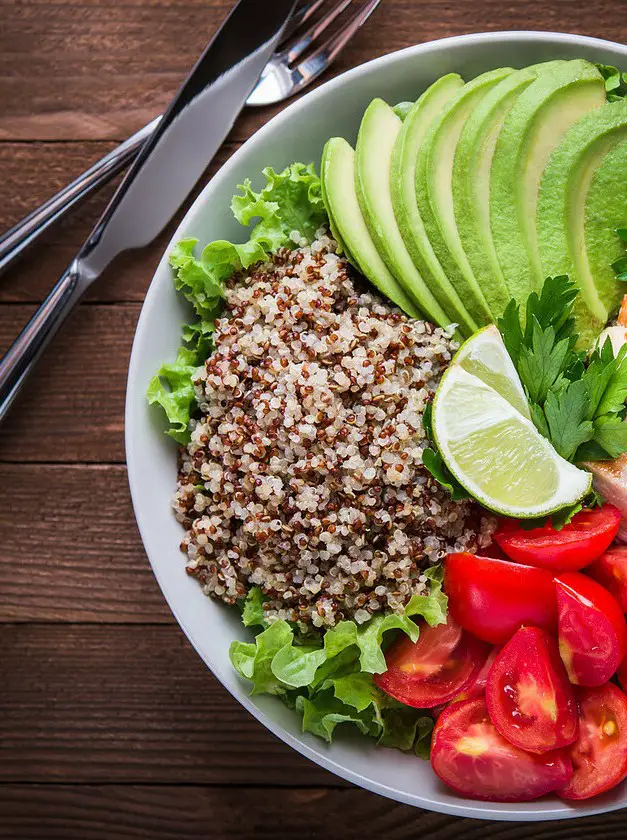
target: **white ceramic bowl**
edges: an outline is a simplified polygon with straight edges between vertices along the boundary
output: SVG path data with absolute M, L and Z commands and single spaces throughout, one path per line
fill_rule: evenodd
M 169 509 L 176 478 L 176 446 L 164 434 L 161 412 L 146 405 L 146 386 L 162 360 L 172 360 L 179 344 L 180 324 L 189 317 L 185 302 L 175 293 L 167 260 L 168 246 L 150 287 L 140 317 L 131 356 L 126 405 L 126 449 L 131 492 L 138 525 L 154 573 L 177 620 L 203 660 L 230 693 L 273 733 L 319 765 L 364 788 L 414 806 L 467 817 L 514 820 L 542 820 L 598 813 L 627 806 L 627 791 L 624 785 L 604 797 L 573 807 L 552 796 L 530 804 L 491 804 L 464 799 L 440 784 L 427 763 L 394 750 L 376 748 L 366 737 L 339 736 L 332 746 L 300 731 L 298 716 L 274 697 L 248 697 L 248 685 L 237 676 L 229 663 L 228 648 L 234 638 L 246 638 L 246 631 L 233 612 L 203 596 L 197 582 L 186 575 L 179 547 L 182 531 Z M 415 99 L 433 80 L 455 70 L 467 79 L 498 66 L 521 67 L 549 59 L 579 57 L 627 68 L 627 47 L 610 42 L 566 34 L 523 32 L 499 32 L 456 37 L 411 47 L 364 64 L 327 83 L 285 109 L 244 144 L 204 189 L 175 233 L 171 245 L 183 237 L 196 237 L 203 243 L 219 238 L 242 240 L 244 232 L 230 215 L 230 200 L 238 183 L 249 177 L 258 182 L 262 167 L 270 164 L 279 170 L 294 160 L 318 162 L 327 137 L 339 134 L 354 142 L 363 111 L 375 95 L 391 103 Z

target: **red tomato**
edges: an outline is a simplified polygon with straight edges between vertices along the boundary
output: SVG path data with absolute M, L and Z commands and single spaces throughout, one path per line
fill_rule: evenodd
M 432 738 L 431 764 L 434 771 L 442 781 L 463 796 L 490 801 L 513 802 L 529 801 L 564 786 L 572 777 L 572 767 L 567 750 L 535 755 L 522 751 L 502 737 L 491 722 L 485 702 L 482 697 L 453 704 L 445 709 L 435 726 Z
M 465 700 L 485 697 L 485 689 L 487 681 L 487 677 L 495 658 L 499 651 L 499 647 L 493 647 L 488 656 L 482 668 L 478 673 L 474 680 L 461 692 L 448 703 L 433 707 L 431 711 L 436 720 L 444 709 L 453 704 Z
M 542 628 L 526 627 L 520 629 L 499 653 L 489 673 L 486 688 L 486 701 L 490 716 L 499 733 L 517 747 L 535 753 L 542 753 L 569 745 L 578 737 L 578 718 L 575 698 L 559 655 L 557 643 Z
M 557 791 L 560 797 L 571 800 L 587 799 L 613 788 L 627 776 L 627 696 L 611 682 L 599 687 L 578 689 L 577 696 L 580 712 L 580 732 L 578 740 L 570 750 L 575 772 L 567 786 Z
M 579 573 L 573 572 L 555 577 L 558 607 L 559 649 L 571 682 L 578 685 L 597 686 L 604 684 L 613 676 L 624 657 L 627 649 L 627 624 L 621 608 L 617 601 L 602 585 Z
M 585 569 L 586 574 L 605 587 L 618 601 L 623 611 L 627 613 L 627 546 L 613 546 Z
M 449 616 L 447 623 L 431 627 L 427 623 L 421 624 L 420 638 L 414 643 L 406 636 L 399 638 L 386 652 L 387 671 L 374 677 L 375 683 L 385 692 L 404 704 L 418 708 L 430 708 L 448 702 L 473 681 L 483 666 L 489 653 L 489 647 L 463 631 Z
M 612 542 L 618 531 L 622 513 L 612 504 L 606 504 L 601 508 L 584 510 L 574 516 L 571 522 L 558 532 L 550 524 L 530 530 L 525 530 L 514 520 L 504 520 L 493 536 L 495 540 L 510 558 L 518 562 L 551 570 L 556 572 L 581 570 L 602 554 Z
M 456 696 L 452 702 L 458 702 L 462 700 L 473 699 L 480 697 L 484 697 L 488 674 L 497 655 L 500 649 L 497 647 L 493 647 L 488 656 L 484 665 L 475 678 L 460 694 Z
M 445 574 L 444 587 L 449 597 L 449 609 L 452 616 L 463 628 L 479 638 L 494 644 L 504 644 L 523 624 L 538 626 L 555 631 L 557 624 L 557 609 L 553 577 L 548 571 L 492 558 L 480 557 L 467 553 L 450 554 L 445 561 Z

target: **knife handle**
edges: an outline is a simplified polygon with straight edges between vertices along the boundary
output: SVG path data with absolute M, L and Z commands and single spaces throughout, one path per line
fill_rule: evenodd
M 129 162 L 134 158 L 145 141 L 155 130 L 161 118 L 160 115 L 115 148 L 42 205 L 28 215 L 0 237 L 0 274 L 7 270 L 11 264 L 55 222 L 66 214 L 68 210 L 107 182 L 126 167 Z
M 78 264 L 75 260 L 64 273 L 0 362 L 0 422 L 4 418 L 10 407 L 46 346 L 58 330 L 83 293 L 80 281 L 80 273 Z

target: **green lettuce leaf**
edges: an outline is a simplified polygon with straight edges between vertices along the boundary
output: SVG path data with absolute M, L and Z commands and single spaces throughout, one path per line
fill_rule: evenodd
M 423 711 L 406 707 L 389 697 L 374 684 L 373 675 L 386 670 L 384 651 L 389 631 L 402 632 L 415 642 L 420 631 L 413 618 L 422 617 L 432 626 L 446 621 L 447 597 L 442 591 L 442 567 L 434 567 L 424 572 L 430 580 L 431 590 L 428 595 L 414 595 L 401 615 L 376 615 L 363 625 L 346 620 L 320 634 L 300 635 L 296 627 L 281 619 L 267 626 L 263 610 L 263 596 L 259 588 L 251 589 L 242 603 L 242 620 L 246 626 L 266 626 L 252 642 L 234 641 L 229 656 L 236 671 L 252 683 L 252 694 L 273 693 L 301 713 L 303 729 L 330 741 L 339 723 L 353 724 L 363 733 L 375 738 L 383 745 L 424 754 L 424 740 L 431 724 L 429 715 Z
M 183 345 L 174 363 L 163 365 L 150 382 L 147 395 L 149 402 L 163 406 L 170 424 L 168 434 L 180 443 L 189 442 L 189 420 L 195 409 L 194 393 L 190 378 L 195 368 L 204 363 L 214 349 L 213 336 L 216 318 L 220 315 L 224 302 L 224 282 L 236 272 L 264 260 L 283 246 L 295 246 L 291 236 L 295 232 L 311 243 L 317 230 L 328 221 L 322 200 L 320 180 L 312 164 L 294 163 L 278 174 L 270 167 L 263 170 L 267 184 L 258 192 L 254 191 L 249 180 L 238 186 L 239 193 L 233 197 L 231 208 L 236 219 L 244 226 L 251 226 L 249 240 L 239 245 L 221 239 L 207 244 L 198 258 L 196 254 L 198 240 L 191 238 L 183 239 L 174 245 L 169 255 L 169 261 L 174 273 L 174 285 L 192 305 L 198 320 L 182 328 Z
M 350 723 L 356 726 L 363 735 L 378 735 L 380 726 L 373 721 L 373 716 L 371 712 L 358 713 L 338 700 L 329 692 L 320 692 L 313 701 L 301 695 L 296 699 L 296 708 L 302 715 L 302 732 L 310 732 L 330 743 L 337 725 L 343 723 Z
M 242 615 L 242 621 L 245 627 L 256 626 L 267 627 L 263 606 L 264 598 L 262 591 L 259 587 L 252 587 L 248 592 L 243 602 Z
M 181 444 L 189 442 L 190 436 L 189 425 L 190 415 L 195 402 L 195 393 L 191 378 L 198 365 L 198 361 L 196 352 L 185 347 L 180 347 L 174 363 L 162 365 L 155 376 L 151 379 L 147 391 L 147 399 L 150 404 L 158 404 L 163 408 L 170 424 L 167 434 Z

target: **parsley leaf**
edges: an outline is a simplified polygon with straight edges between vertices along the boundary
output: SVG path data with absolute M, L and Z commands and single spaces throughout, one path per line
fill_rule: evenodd
M 615 359 L 611 342 L 608 338 L 602 348 L 594 350 L 589 365 L 583 376 L 588 388 L 590 400 L 590 406 L 589 419 L 596 419 L 609 414 L 618 414 L 623 410 L 627 396 L 627 345 L 623 345 Z
M 588 414 L 588 391 L 584 379 L 570 383 L 559 391 L 553 390 L 547 394 L 544 411 L 549 429 L 550 439 L 554 447 L 561 456 L 567 460 L 571 460 L 580 445 L 593 437 L 594 433 L 593 423 L 586 419 Z
M 594 428 L 594 441 L 607 452 L 610 458 L 614 459 L 627 451 L 627 424 L 619 416 L 604 416 L 595 421 Z
M 521 346 L 518 368 L 519 373 L 530 399 L 534 403 L 544 403 L 550 390 L 556 388 L 562 381 L 569 357 L 570 349 L 570 341 L 567 337 L 557 341 L 555 330 L 552 326 L 548 326 L 543 330 L 538 321 L 534 319 L 531 329 L 531 346 L 525 345 Z
M 617 457 L 627 450 L 627 423 L 623 423 L 627 393 L 627 344 L 615 357 L 610 339 L 587 358 L 585 353 L 574 349 L 578 338 L 571 312 L 579 290 L 566 276 L 547 278 L 540 294 L 533 292 L 526 302 L 524 328 L 521 319 L 519 306 L 512 300 L 498 323 L 506 348 L 515 365 L 529 400 L 531 417 L 538 431 L 549 440 L 561 456 L 576 463 L 586 460 L 604 460 Z M 618 234 L 627 241 L 627 229 L 620 228 Z

